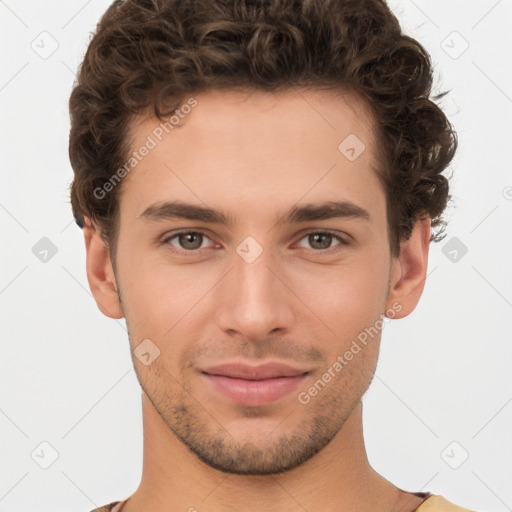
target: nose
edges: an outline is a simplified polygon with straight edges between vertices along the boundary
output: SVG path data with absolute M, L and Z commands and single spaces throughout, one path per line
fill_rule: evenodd
M 255 341 L 260 340 L 279 331 L 283 333 L 290 330 L 293 320 L 293 294 L 284 271 L 273 259 L 270 250 L 264 250 L 254 262 L 248 262 L 235 253 L 233 257 L 233 268 L 216 289 L 216 320 L 219 327 L 225 332 L 232 336 L 239 336 L 245 339 Z

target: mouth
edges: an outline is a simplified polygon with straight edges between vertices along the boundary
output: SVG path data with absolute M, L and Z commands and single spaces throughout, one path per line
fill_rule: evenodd
M 220 394 L 229 400 L 238 404 L 248 406 L 259 406 L 268 405 L 281 399 L 292 393 L 306 378 L 309 373 L 308 371 L 277 362 L 271 362 L 257 366 L 238 363 L 232 363 L 211 367 L 201 371 L 202 376 L 213 391 Z

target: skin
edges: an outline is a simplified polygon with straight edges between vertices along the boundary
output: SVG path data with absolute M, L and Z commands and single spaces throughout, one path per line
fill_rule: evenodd
M 116 254 L 111 256 L 94 223 L 86 218 L 87 277 L 100 311 L 112 318 L 126 317 L 134 365 L 143 391 L 144 456 L 142 481 L 123 507 L 123 512 L 223 511 L 413 511 L 423 500 L 387 481 L 370 466 L 363 441 L 361 400 L 373 378 L 378 358 L 381 330 L 305 405 L 298 400 L 298 393 L 310 389 L 365 330 L 384 317 L 402 318 L 414 311 L 425 285 L 431 229 L 429 218 L 416 222 L 411 237 L 401 243 L 401 256 L 391 257 L 387 229 L 385 192 L 374 170 L 378 165 L 372 118 L 363 100 L 350 92 L 294 90 L 276 93 L 229 91 L 210 91 L 194 96 L 199 103 L 181 124 L 159 143 L 122 182 L 119 237 Z M 210 387 L 198 370 L 235 359 L 256 363 L 275 359 L 310 372 L 299 389 L 269 405 L 244 406 L 234 403 Z M 175 199 L 224 211 L 235 219 L 233 226 L 181 219 L 147 220 L 139 216 L 149 205 Z M 276 225 L 275 216 L 297 205 L 349 200 L 368 211 L 369 219 L 337 218 Z M 138 149 L 161 121 L 145 116 L 131 126 L 133 147 Z M 355 161 L 349 161 L 337 148 L 349 134 L 355 134 L 367 148 Z M 250 235 L 264 250 L 251 264 L 244 260 L 235 249 Z M 147 367 L 132 352 L 148 338 L 161 352 Z M 180 230 L 201 230 L 205 236 L 196 240 L 171 236 Z M 309 235 L 333 231 L 347 243 Z

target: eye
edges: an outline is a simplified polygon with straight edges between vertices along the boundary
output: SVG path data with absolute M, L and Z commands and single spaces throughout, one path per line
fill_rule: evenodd
M 328 251 L 332 249 L 334 250 L 334 252 L 343 248 L 343 246 L 348 245 L 348 242 L 338 235 L 328 231 L 313 231 L 306 234 L 301 240 L 306 240 L 310 245 L 313 249 L 317 250 L 317 252 L 322 251 Z M 333 246 L 332 245 L 333 241 L 337 240 L 339 243 Z
M 176 233 L 166 238 L 162 242 L 162 244 L 168 244 L 177 249 L 175 252 L 183 254 L 183 253 L 198 252 L 198 250 L 206 247 L 204 244 L 205 240 L 210 240 L 206 234 L 199 231 L 181 231 L 183 232 Z M 176 245 L 172 242 L 175 238 L 178 245 Z M 183 249 L 185 250 L 178 250 Z
M 177 254 L 188 255 L 201 252 L 199 250 L 208 248 L 208 241 L 213 242 L 204 232 L 198 231 L 183 231 L 174 233 L 162 240 L 161 244 L 171 246 L 171 250 Z M 306 240 L 306 242 L 315 252 L 328 253 L 336 252 L 342 249 L 350 243 L 340 235 L 327 231 L 311 231 L 303 236 L 300 241 Z M 302 243 L 298 243 L 300 247 L 305 247 Z M 332 244 L 337 241 L 335 245 Z

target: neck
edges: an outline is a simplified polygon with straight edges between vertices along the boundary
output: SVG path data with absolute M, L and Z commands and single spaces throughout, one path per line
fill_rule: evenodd
M 254 476 L 227 474 L 212 468 L 201 461 L 176 438 L 143 393 L 144 452 L 143 473 L 139 487 L 122 508 L 122 512 L 138 512 L 149 510 L 155 512 L 192 511 L 232 512 L 242 510 L 249 512 L 258 512 L 263 509 L 269 512 L 316 510 L 332 511 L 337 510 L 372 510 L 391 511 L 398 503 L 405 504 L 404 512 L 411 510 L 420 503 L 420 499 L 395 487 L 373 470 L 369 464 L 364 444 L 362 426 L 362 404 L 358 403 L 345 423 L 334 439 L 319 452 L 301 465 L 284 473 L 261 476 Z

